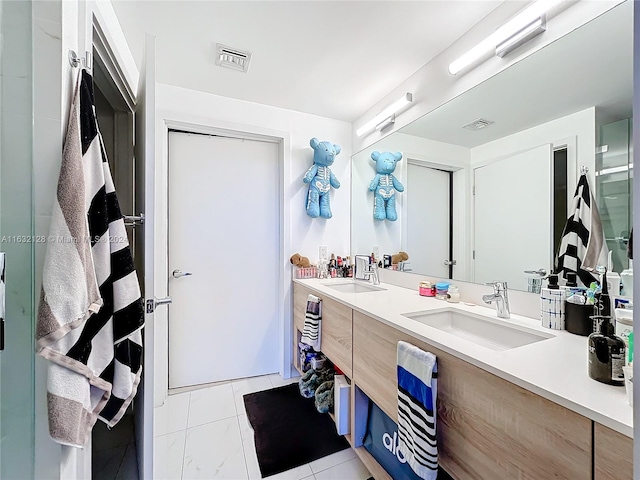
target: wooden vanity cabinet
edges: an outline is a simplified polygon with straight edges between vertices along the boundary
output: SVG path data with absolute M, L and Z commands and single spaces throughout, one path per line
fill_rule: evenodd
M 321 345 L 321 351 L 341 370 L 350 378 L 352 377 L 352 309 L 329 298 L 320 296 L 322 300 Z M 294 328 L 295 332 L 294 339 L 294 351 L 297 358 L 299 336 L 303 329 L 308 294 L 319 295 L 300 284 L 294 283 Z M 296 358 L 296 362 L 300 361 Z
M 438 359 L 438 435 L 440 463 L 453 477 L 461 480 L 566 479 L 590 479 L 592 474 L 592 421 L 584 417 L 453 356 L 417 340 L 413 337 L 361 313 L 353 311 L 353 381 L 363 392 L 397 422 L 397 402 L 396 357 L 397 341 L 404 340 L 435 354 Z
M 633 439 L 617 432 L 594 421 L 594 480 L 632 480 L 633 476 Z

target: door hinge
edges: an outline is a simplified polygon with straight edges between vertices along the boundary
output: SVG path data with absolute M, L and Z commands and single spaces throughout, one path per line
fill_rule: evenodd
M 476 195 L 476 188 L 474 185 L 472 188 L 472 195 Z

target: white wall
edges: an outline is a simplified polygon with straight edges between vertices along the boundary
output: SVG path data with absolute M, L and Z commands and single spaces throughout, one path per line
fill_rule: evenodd
M 577 183 L 579 172 L 579 166 L 585 166 L 589 168 L 589 178 L 591 186 L 595 188 L 594 175 L 595 170 L 596 126 L 596 110 L 594 106 L 586 109 L 516 133 L 476 147 L 471 149 L 471 167 L 477 167 L 492 160 L 526 150 L 546 143 L 559 144 L 566 140 L 575 138 L 575 152 L 569 152 L 569 160 L 573 156 L 577 162 L 570 166 L 568 182 L 573 197 L 573 185 Z
M 461 251 L 464 247 L 460 242 L 464 242 L 464 229 L 459 225 L 464 225 L 466 201 L 466 180 L 470 157 L 470 149 L 463 147 L 397 132 L 393 135 L 384 139 L 352 156 L 352 190 L 351 207 L 352 211 L 351 230 L 351 254 L 370 254 L 374 245 L 379 245 L 381 254 L 394 254 L 403 249 L 405 203 L 403 193 L 396 193 L 398 218 L 395 222 L 373 220 L 373 193 L 368 190 L 369 185 L 376 173 L 375 165 L 370 156 L 373 151 L 400 151 L 404 158 L 397 164 L 394 174 L 406 187 L 407 159 L 418 160 L 434 166 L 444 167 L 450 170 L 458 170 L 454 175 L 454 231 L 461 232 L 455 236 L 454 252 Z M 459 260 L 461 271 L 465 268 L 463 261 Z
M 524 2 L 516 1 L 508 1 L 503 3 L 464 35 L 378 102 L 353 123 L 353 149 L 357 152 L 394 132 L 459 95 L 579 27 L 619 4 L 625 0 L 583 0 L 579 2 L 567 2 L 567 9 L 548 19 L 546 32 L 528 42 L 517 50 L 502 58 L 493 56 L 466 72 L 462 72 L 455 76 L 448 73 L 448 65 L 483 39 L 523 8 Z M 406 92 L 413 92 L 414 102 L 408 110 L 396 116 L 396 123 L 383 133 L 376 131 L 359 138 L 355 133 L 357 129 Z

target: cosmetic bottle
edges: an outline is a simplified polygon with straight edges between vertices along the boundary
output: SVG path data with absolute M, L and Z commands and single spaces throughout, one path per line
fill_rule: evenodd
M 541 325 L 546 328 L 557 330 L 561 330 L 565 329 L 565 293 L 560 288 L 558 284 L 558 274 L 552 274 L 548 276 L 548 284 L 547 288 L 541 288 L 540 299 L 540 305 L 541 311 L 540 315 L 541 321 Z
M 614 329 L 609 316 L 594 316 L 593 319 L 598 326 L 598 330 L 589 336 L 589 377 L 603 383 L 619 386 L 624 386 L 624 379 L 623 368 L 625 364 L 626 345 L 622 339 L 614 334 Z
M 633 296 L 633 268 L 629 268 L 622 271 L 620 275 L 621 279 L 622 287 L 622 295 L 629 297 Z
M 460 300 L 460 296 L 459 289 L 458 287 L 454 285 L 450 285 L 448 288 L 448 296 L 447 301 L 451 303 L 458 303 Z
M 605 317 L 611 317 L 611 299 L 608 292 L 608 286 L 607 273 L 606 268 L 602 275 L 601 288 L 601 292 L 598 294 L 596 294 L 596 300 L 594 310 L 594 315 Z

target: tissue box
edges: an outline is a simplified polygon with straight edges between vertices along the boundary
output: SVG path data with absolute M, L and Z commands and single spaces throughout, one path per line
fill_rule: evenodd
M 343 375 L 335 375 L 334 380 L 334 409 L 336 426 L 338 434 L 345 435 L 350 433 L 350 423 L 349 419 L 350 401 L 350 387 L 345 376 Z

